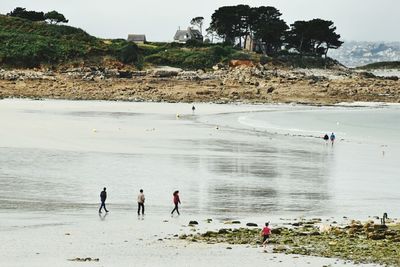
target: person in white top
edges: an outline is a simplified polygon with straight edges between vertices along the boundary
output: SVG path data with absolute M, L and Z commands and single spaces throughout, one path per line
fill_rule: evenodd
M 140 189 L 140 192 L 137 199 L 138 205 L 138 210 L 137 212 L 139 216 L 140 214 L 140 210 L 142 210 L 142 215 L 144 215 L 144 207 L 145 197 L 143 193 L 143 189 Z

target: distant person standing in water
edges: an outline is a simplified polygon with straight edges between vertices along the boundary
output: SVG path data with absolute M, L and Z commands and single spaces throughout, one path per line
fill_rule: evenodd
M 177 215 L 180 215 L 178 208 L 178 206 L 181 202 L 180 203 L 179 192 L 177 189 L 173 194 L 173 201 L 175 206 L 171 213 L 172 216 L 175 211 L 179 214 Z
M 142 215 L 144 215 L 144 207 L 145 197 L 143 191 L 143 189 L 140 189 L 140 192 L 137 199 L 138 205 L 138 210 L 137 212 L 139 216 L 140 214 L 140 210 L 142 210 Z
M 334 133 L 332 132 L 330 136 L 330 139 L 333 147 L 334 142 L 336 138 Z
M 195 107 L 193 104 L 192 109 L 192 113 L 194 113 L 196 108 Z
M 109 212 L 108 211 L 106 208 L 105 202 L 107 198 L 106 188 L 104 187 L 100 194 L 101 205 L 99 209 L 99 213 L 101 213 L 102 208 L 104 208 L 105 212 Z

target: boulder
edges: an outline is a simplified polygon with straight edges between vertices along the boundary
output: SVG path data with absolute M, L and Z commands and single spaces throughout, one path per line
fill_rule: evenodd
M 373 232 L 368 234 L 368 238 L 374 240 L 381 240 L 385 239 L 385 235 L 386 234 L 382 233 Z

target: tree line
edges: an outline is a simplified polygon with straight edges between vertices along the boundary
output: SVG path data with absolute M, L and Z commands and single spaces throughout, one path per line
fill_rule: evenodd
M 315 19 L 307 21 L 296 21 L 289 26 L 281 17 L 282 13 L 274 7 L 270 6 L 251 7 L 247 5 L 237 5 L 235 6 L 224 6 L 219 8 L 212 14 L 210 26 L 207 30 L 208 35 L 217 36 L 223 40 L 223 42 L 241 47 L 246 47 L 249 42 L 253 42 L 255 46 L 265 54 L 275 54 L 283 49 L 289 50 L 293 49 L 302 55 L 307 54 L 320 55 L 318 56 L 327 55 L 329 49 L 338 49 L 343 43 L 340 39 L 340 35 L 336 33 L 336 28 L 331 20 Z
M 47 21 L 51 24 L 66 23 L 68 23 L 68 21 L 63 14 L 60 13 L 56 11 L 52 11 L 45 13 L 44 12 L 30 11 L 26 10 L 26 8 L 18 7 L 14 9 L 14 10 L 7 14 L 7 16 L 18 17 L 25 19 L 27 19 L 33 21 Z

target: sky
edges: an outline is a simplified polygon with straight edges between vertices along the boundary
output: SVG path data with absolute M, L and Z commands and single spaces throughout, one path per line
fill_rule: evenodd
M 320 18 L 334 21 L 337 31 L 345 41 L 400 41 L 400 0 L 394 0 L 250 0 L 235 1 L 225 0 L 204 0 L 198 1 L 186 0 L 63 0 L 0 0 L 0 13 L 5 14 L 19 6 L 32 10 L 45 12 L 55 10 L 64 14 L 69 21 L 69 25 L 81 28 L 95 36 L 105 38 L 127 38 L 127 34 L 146 34 L 147 41 L 171 41 L 178 27 L 187 28 L 191 19 L 197 16 L 203 16 L 205 20 L 203 29 L 208 27 L 212 13 L 221 6 L 243 4 L 247 4 L 253 7 L 260 6 L 273 6 L 280 10 L 283 14 L 282 18 L 289 24 L 297 20 L 305 20 Z

